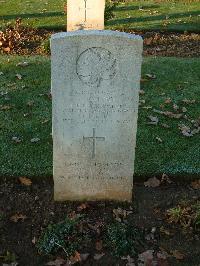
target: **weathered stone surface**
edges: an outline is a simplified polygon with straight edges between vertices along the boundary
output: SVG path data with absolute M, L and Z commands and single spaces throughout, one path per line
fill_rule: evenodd
M 68 0 L 67 3 L 67 31 L 83 30 L 103 30 L 104 28 L 104 16 L 105 4 L 105 0 Z
M 142 56 L 142 41 L 141 37 L 124 33 L 108 31 L 78 31 L 67 33 L 60 33 L 53 35 L 51 40 L 52 62 L 53 121 L 53 135 L 54 153 L 53 157 L 55 200 L 115 200 L 130 201 L 132 197 L 135 149 L 136 138 L 140 76 Z

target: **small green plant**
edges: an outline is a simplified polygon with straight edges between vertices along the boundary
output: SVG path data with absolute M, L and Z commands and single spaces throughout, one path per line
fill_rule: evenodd
M 135 256 L 139 251 L 143 245 L 143 232 L 141 232 L 135 227 L 131 225 L 127 225 L 123 223 L 116 222 L 116 223 L 111 224 L 107 229 L 106 237 L 105 241 L 108 247 L 112 252 L 114 256 L 118 257 L 130 255 L 131 256 Z
M 61 249 L 65 252 L 67 256 L 69 256 L 74 255 L 78 247 L 79 239 L 79 237 L 77 227 L 79 221 L 78 217 L 77 219 L 72 219 L 66 218 L 65 220 L 61 222 L 56 224 L 52 224 L 48 226 L 42 235 L 37 244 L 38 249 L 40 253 L 49 254 L 53 253 Z
M 167 214 L 168 218 L 167 219 L 169 223 L 173 223 L 178 224 L 178 223 L 182 226 L 186 228 L 190 226 L 192 221 L 191 210 L 191 208 L 190 207 L 186 207 L 180 206 L 179 205 L 175 207 L 168 210 L 167 209 Z
M 119 1 L 117 0 L 106 0 L 105 11 L 105 21 L 106 21 L 114 17 L 114 11 L 116 7 L 119 3 Z

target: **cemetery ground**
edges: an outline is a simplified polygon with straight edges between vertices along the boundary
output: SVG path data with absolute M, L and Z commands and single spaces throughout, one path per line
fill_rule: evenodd
M 2 264 L 16 262 L 20 265 L 44 265 L 50 261 L 50 265 L 67 265 L 67 255 L 61 249 L 51 255 L 44 255 L 44 247 L 48 248 L 53 233 L 49 233 L 46 242 L 44 241 L 40 252 L 38 253 L 39 240 L 48 224 L 55 224 L 56 235 L 62 226 L 56 225 L 69 217 L 73 219 L 80 216 L 79 220 L 75 226 L 76 230 L 69 237 L 70 244 L 67 252 L 76 251 L 75 256 L 71 256 L 71 261 L 78 260 L 85 265 L 134 265 L 132 260 L 138 263 L 137 255 L 143 260 L 152 261 L 152 249 L 154 253 L 154 260 L 159 265 L 199 265 L 199 214 L 200 184 L 197 180 L 200 172 L 199 155 L 199 93 L 198 89 L 199 79 L 198 71 L 199 67 L 198 58 L 150 57 L 144 58 L 141 83 L 139 116 L 136 157 L 136 171 L 134 179 L 134 199 L 133 204 L 123 204 L 111 202 L 85 203 L 54 203 L 53 198 L 52 169 L 51 103 L 50 86 L 50 58 L 42 56 L 9 56 L 3 55 L 1 59 L 0 79 L 1 93 L 0 103 L 1 131 L 1 170 L 0 205 L 1 217 L 0 224 L 1 240 L 0 251 Z M 130 229 L 135 233 L 129 237 Z M 129 243 L 125 246 L 121 248 L 122 243 Z M 149 179 L 156 175 L 157 179 Z M 107 233 L 111 232 L 108 238 Z
M 6 40 L 1 48 L 4 54 L 0 56 L 0 147 L 0 265 L 40 266 L 45 265 L 69 265 L 76 262 L 83 265 L 165 265 L 200 265 L 200 184 L 199 180 L 200 168 L 200 147 L 199 132 L 200 128 L 199 87 L 200 78 L 199 73 L 199 1 L 128 1 L 119 5 L 115 12 L 115 17 L 107 22 L 107 29 L 115 29 L 139 33 L 144 37 L 144 55 L 154 55 L 144 58 L 142 73 L 134 182 L 134 203 L 102 202 L 57 203 L 53 201 L 52 161 L 51 108 L 50 79 L 49 36 L 57 30 L 64 30 L 66 19 L 63 9 L 63 1 L 16 1 L 0 1 L 0 24 L 4 32 L 9 23 L 15 23 L 17 16 L 22 18 L 22 27 L 18 21 L 11 34 L 12 38 Z M 52 224 L 51 230 L 47 231 L 48 224 Z M 57 242 L 51 240 L 57 236 Z M 159 55 L 165 57 L 153 57 Z

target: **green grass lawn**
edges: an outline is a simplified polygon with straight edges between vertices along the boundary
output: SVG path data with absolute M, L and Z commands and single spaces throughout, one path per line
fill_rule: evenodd
M 163 1 L 144 0 L 142 1 L 130 1 L 122 4 L 116 8 L 115 17 L 107 23 L 106 29 L 121 29 L 130 30 L 134 29 L 136 30 L 140 29 L 145 30 L 156 30 L 195 31 L 200 31 L 200 1 L 190 1 L 186 0 L 172 1 L 173 0 Z M 11 22 L 14 22 L 17 17 L 21 17 L 24 25 L 36 27 L 55 29 L 61 29 L 65 30 L 66 26 L 66 16 L 64 13 L 64 3 L 67 1 L 59 0 L 48 0 L 44 1 L 38 0 L 8 0 L 10 1 L 2 0 L 0 3 L 0 29 Z
M 139 119 L 136 154 L 136 176 L 145 176 L 164 173 L 168 174 L 179 175 L 182 177 L 200 174 L 200 140 L 199 133 L 190 138 L 183 136 L 178 128 L 179 124 L 191 125 L 191 123 L 185 119 L 180 119 L 170 118 L 163 115 L 155 113 L 153 109 L 173 111 L 173 104 L 177 104 L 180 108 L 185 107 L 187 110 L 186 114 L 189 120 L 194 120 L 200 117 L 200 93 L 199 88 L 200 78 L 199 59 L 155 58 L 144 58 L 143 69 L 143 79 L 146 74 L 155 74 L 157 78 L 149 81 L 143 82 L 141 87 L 146 93 L 140 97 L 141 101 L 139 112 Z M 47 176 L 52 175 L 52 148 L 51 125 L 51 101 L 48 96 L 50 89 L 50 58 L 38 56 L 29 57 L 15 56 L 0 56 L 0 147 L 0 176 L 6 175 L 13 176 Z M 159 119 L 158 125 L 147 125 L 149 115 L 157 116 Z M 29 65 L 25 67 L 16 66 L 16 64 L 24 61 L 29 62 Z M 183 104 L 182 99 L 197 100 L 192 104 Z M 38 137 L 40 141 L 33 143 L 30 140 Z M 16 139 L 12 140 L 13 136 L 18 138 L 22 141 L 16 144 Z M 169 97 L 172 102 L 163 104 Z M 16 74 L 22 75 L 22 79 L 17 79 Z M 170 128 L 163 127 L 162 123 L 167 124 Z M 162 142 L 157 139 L 160 138 Z

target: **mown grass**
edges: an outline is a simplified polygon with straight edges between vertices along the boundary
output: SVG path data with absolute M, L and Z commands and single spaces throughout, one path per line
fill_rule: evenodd
M 186 113 L 189 119 L 197 119 L 200 115 L 200 106 L 199 108 L 200 96 L 199 87 L 200 77 L 199 72 L 200 68 L 198 59 L 188 59 L 166 58 L 145 58 L 143 64 L 143 77 L 148 73 L 152 73 L 156 75 L 156 79 L 142 83 L 142 89 L 146 92 L 141 97 L 142 103 L 139 110 L 139 118 L 136 153 L 135 171 L 137 176 L 146 176 L 162 173 L 185 176 L 200 174 L 200 140 L 199 133 L 191 137 L 184 137 L 178 128 L 179 123 L 189 124 L 185 119 L 177 119 L 169 118 L 153 112 L 153 108 L 157 109 L 161 109 L 160 105 L 164 103 L 167 98 L 172 98 L 172 103 L 165 105 L 162 110 L 173 110 L 172 105 L 174 103 L 181 107 L 186 107 L 188 111 Z M 48 96 L 50 89 L 50 58 L 38 56 L 27 57 L 17 56 L 0 56 L 0 63 L 0 80 L 0 165 L 0 176 L 6 175 L 11 176 L 39 176 L 39 177 L 52 175 L 52 147 L 51 124 L 51 101 Z M 160 119 L 158 125 L 147 125 L 149 115 L 157 116 Z M 16 66 L 17 62 L 29 61 L 29 65 L 25 67 Z M 183 99 L 197 100 L 194 104 L 182 104 Z M 13 137 L 18 137 L 21 141 L 19 144 L 12 140 Z M 34 143 L 30 142 L 32 138 L 38 138 L 41 140 Z M 169 124 L 170 128 L 161 127 L 161 123 Z M 23 78 L 20 80 L 14 75 L 21 74 Z M 162 143 L 157 140 L 157 136 L 162 139 Z M 152 109 L 145 109 L 148 105 Z
M 140 30 L 159 30 L 182 31 L 200 31 L 200 1 L 190 1 L 186 0 L 178 1 L 172 1 L 140 0 L 138 1 L 130 1 L 121 4 L 116 8 L 115 17 L 107 23 L 106 29 Z M 0 3 L 0 28 L 2 28 L 8 24 L 13 23 L 17 17 L 21 17 L 24 25 L 40 28 L 59 29 L 66 30 L 66 16 L 64 13 L 64 5 L 66 1 L 62 0 L 48 0 L 44 1 L 40 0 L 28 0 L 30 1 L 12 0 L 7 1 L 3 0 Z

